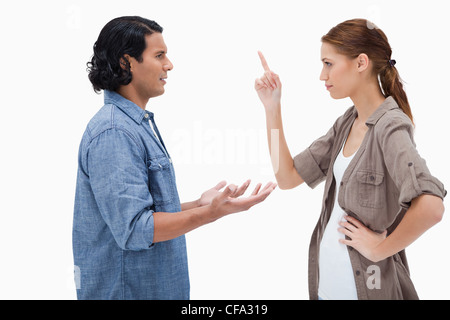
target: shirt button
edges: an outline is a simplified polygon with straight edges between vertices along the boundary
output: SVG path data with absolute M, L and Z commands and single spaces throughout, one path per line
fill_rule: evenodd
M 146 113 L 144 116 L 144 118 L 148 119 L 149 117 L 150 116 Z

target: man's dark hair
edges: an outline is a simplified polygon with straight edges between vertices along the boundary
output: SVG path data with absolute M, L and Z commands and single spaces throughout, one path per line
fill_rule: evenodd
M 90 62 L 87 63 L 87 68 L 89 79 L 93 86 L 94 90 L 98 93 L 102 90 L 116 91 L 122 85 L 127 85 L 131 82 L 132 78 L 129 61 L 125 58 L 125 53 L 134 58 L 139 62 L 143 62 L 142 54 L 146 47 L 146 43 L 145 36 L 155 32 L 162 33 L 163 28 L 154 21 L 137 16 L 124 16 L 112 20 L 105 25 L 94 45 L 94 54 Z

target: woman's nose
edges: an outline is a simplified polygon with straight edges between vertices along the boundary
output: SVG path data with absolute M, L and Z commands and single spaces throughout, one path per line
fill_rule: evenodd
M 327 81 L 328 79 L 328 75 L 323 69 L 320 74 L 320 80 L 323 81 Z

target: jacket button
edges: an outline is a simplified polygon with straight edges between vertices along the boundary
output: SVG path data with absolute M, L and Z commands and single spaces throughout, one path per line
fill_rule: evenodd
M 413 164 L 414 163 L 410 162 L 409 161 L 408 166 L 412 166 Z
M 370 177 L 371 182 L 372 181 L 376 180 L 375 179 L 375 178 L 372 174 Z
M 341 180 L 340 185 L 340 186 L 344 186 L 342 185 L 344 184 Z
M 360 275 L 360 271 L 359 270 L 355 270 L 357 271 L 355 272 L 358 277 Z

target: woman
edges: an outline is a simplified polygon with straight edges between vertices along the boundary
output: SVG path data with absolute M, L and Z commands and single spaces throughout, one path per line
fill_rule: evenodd
M 265 108 L 269 148 L 278 152 L 272 160 L 278 185 L 282 189 L 291 189 L 305 182 L 312 188 L 326 180 L 322 211 L 311 239 L 309 257 L 309 291 L 311 299 L 419 299 L 410 278 L 404 249 L 428 229 L 441 220 L 444 211 L 443 200 L 446 194 L 443 184 L 431 175 L 424 161 L 417 152 L 413 138 L 413 119 L 410 107 L 391 54 L 392 50 L 384 33 L 365 19 L 354 19 L 339 24 L 322 37 L 321 57 L 323 68 L 320 77 L 333 99 L 351 98 L 354 105 L 338 118 L 327 134 L 315 141 L 303 152 L 292 158 L 284 137 L 281 115 L 281 83 L 279 77 L 270 70 L 263 55 L 259 53 L 265 72 L 263 76 L 255 81 L 255 88 Z

